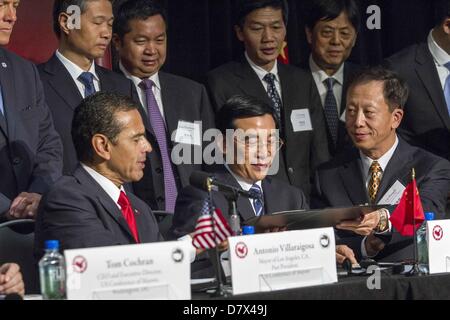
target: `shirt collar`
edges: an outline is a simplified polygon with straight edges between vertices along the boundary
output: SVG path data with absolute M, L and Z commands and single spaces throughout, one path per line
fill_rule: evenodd
M 432 34 L 432 29 L 429 33 L 428 38 L 427 40 L 429 49 L 435 61 L 438 65 L 443 66 L 448 62 L 450 62 L 450 55 L 436 43 Z
M 247 52 L 244 53 L 245 57 L 248 62 L 253 70 L 254 70 L 260 80 L 263 81 L 263 78 L 267 75 L 265 74 L 271 73 L 275 75 L 276 82 L 277 81 L 279 81 L 278 76 L 278 69 L 277 62 L 276 60 L 273 67 L 269 72 L 254 63 L 249 57 L 247 53 Z
M 120 196 L 120 192 L 122 191 L 126 192 L 125 191 L 122 185 L 119 189 L 111 180 L 110 180 L 95 170 L 86 165 L 82 163 L 82 166 L 87 172 L 102 188 L 110 197 L 117 205 Z
M 243 190 L 248 191 L 250 190 L 253 185 L 254 184 L 249 183 L 243 179 L 243 178 L 234 173 L 231 169 L 226 163 L 225 166 L 226 168 L 235 179 L 241 187 Z M 261 180 L 258 181 L 254 183 L 259 186 L 259 187 L 262 192 L 262 185 Z
M 136 87 L 140 88 L 140 83 L 145 79 L 142 79 L 131 74 L 123 65 L 120 60 L 119 64 L 119 68 L 127 78 L 131 80 L 135 85 Z M 156 72 L 156 73 L 149 77 L 148 79 L 149 79 L 153 81 L 155 86 L 158 90 L 162 90 L 161 89 L 158 72 Z
M 65 67 L 66 68 L 73 79 L 78 80 L 79 76 L 85 71 L 77 65 L 68 59 L 62 54 L 57 49 L 55 53 L 57 57 Z M 92 62 L 89 70 L 87 71 L 93 74 L 95 81 L 99 81 L 95 68 L 95 64 L 96 63 Z
M 320 83 L 322 83 L 327 79 L 330 77 L 330 76 L 317 65 L 312 57 L 312 55 L 310 55 L 309 59 L 309 63 L 311 71 L 311 73 L 319 79 Z M 335 79 L 340 85 L 343 85 L 344 79 L 344 63 L 342 63 L 342 64 L 336 72 L 336 73 L 332 75 L 331 78 Z
M 369 171 L 371 165 L 374 160 L 377 160 L 381 167 L 383 172 L 383 174 L 398 145 L 399 141 L 397 135 L 394 143 L 392 147 L 383 155 L 378 159 L 372 159 L 365 155 L 360 151 L 359 150 L 362 165 L 362 169 L 365 175 L 367 175 Z

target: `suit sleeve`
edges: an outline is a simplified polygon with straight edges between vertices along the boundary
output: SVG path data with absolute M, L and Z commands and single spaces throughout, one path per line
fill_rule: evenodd
M 188 186 L 181 191 L 178 195 L 173 220 L 171 231 L 171 235 L 175 238 L 181 237 L 194 231 L 195 229 L 196 222 L 201 212 L 203 204 L 207 197 L 207 193 L 201 190 L 195 188 L 191 186 Z
M 36 105 L 39 110 L 41 110 L 39 120 L 39 141 L 33 170 L 28 191 L 43 194 L 62 174 L 62 145 L 60 137 L 54 127 L 52 117 L 49 109 L 45 101 L 44 93 L 41 81 L 38 75 L 36 67 L 32 64 L 36 86 Z
M 37 217 L 36 223 L 35 242 L 38 256 L 42 254 L 43 245 L 45 240 L 52 239 L 59 240 L 63 250 L 68 249 L 118 245 L 115 239 L 114 234 L 106 230 L 102 222 L 95 213 L 98 209 L 90 197 L 77 191 L 64 190 L 63 192 L 53 188 L 52 191 L 45 195 L 42 200 Z

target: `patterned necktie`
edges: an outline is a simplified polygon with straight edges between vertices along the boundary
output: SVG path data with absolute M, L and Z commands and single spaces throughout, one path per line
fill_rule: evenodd
M 269 97 L 271 101 L 272 107 L 274 110 L 278 120 L 278 121 L 281 126 L 281 112 L 282 102 L 275 85 L 275 75 L 271 73 L 267 73 L 264 77 L 263 79 L 267 84 L 267 92 Z
M 123 191 L 121 191 L 119 196 L 118 203 L 120 205 L 122 213 L 137 244 L 138 242 L 139 244 L 139 239 L 137 227 L 134 214 L 133 209 L 129 201 L 129 199 Z
M 262 193 L 261 189 L 257 184 L 253 184 L 251 188 L 250 187 L 250 192 L 259 197 L 252 199 L 253 205 L 255 212 L 256 216 L 264 215 L 264 209 L 262 197 Z
M 368 192 L 370 200 L 372 204 L 376 202 L 375 201 L 377 194 L 381 181 L 382 169 L 378 161 L 373 161 L 369 169 L 370 178 L 368 186 Z
M 448 111 L 450 117 L 450 73 L 445 80 L 444 90 L 444 94 Z M 450 62 L 447 62 L 445 65 L 446 68 L 450 70 Z
M 93 80 L 94 79 L 94 75 L 92 73 L 88 72 L 84 72 L 77 78 L 83 83 L 84 87 L 85 85 L 84 98 L 86 98 L 95 93 L 96 92 Z
M 165 125 L 165 123 L 160 111 L 152 89 L 154 82 L 149 79 L 145 79 L 139 84 L 145 88 L 147 102 L 148 114 L 151 125 L 154 131 L 161 155 L 163 169 L 165 196 L 165 210 L 172 213 L 174 212 L 177 195 L 177 188 L 173 171 L 172 163 L 169 156 L 169 151 L 167 137 L 167 131 Z
M 338 117 L 337 104 L 336 99 L 333 91 L 333 87 L 336 80 L 330 77 L 325 80 L 324 79 L 324 83 L 327 88 L 326 98 L 325 96 L 324 110 L 325 116 L 329 131 L 333 141 L 333 144 L 336 145 L 337 141 L 339 115 Z

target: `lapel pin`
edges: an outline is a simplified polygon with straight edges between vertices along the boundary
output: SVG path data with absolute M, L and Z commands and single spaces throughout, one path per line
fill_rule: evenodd
M 3 68 L 6 68 L 7 66 L 8 65 L 4 62 L 1 63 L 1 64 Z

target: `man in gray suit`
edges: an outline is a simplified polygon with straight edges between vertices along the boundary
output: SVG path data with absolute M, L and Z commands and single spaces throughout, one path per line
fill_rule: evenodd
M 311 205 L 315 207 L 344 207 L 365 204 L 384 205 L 387 209 L 381 209 L 365 215 L 363 219 L 342 223 L 336 227 L 341 230 L 338 235 L 343 243 L 349 244 L 358 257 L 373 257 L 380 260 L 395 261 L 413 258 L 413 237 L 402 237 L 388 220 L 394 206 L 400 198 L 404 189 L 411 181 L 411 171 L 415 168 L 416 180 L 424 212 L 433 211 L 437 219 L 444 219 L 447 193 L 450 187 L 450 164 L 447 160 L 421 149 L 410 145 L 397 135 L 396 131 L 402 120 L 404 112 L 403 107 L 408 96 L 408 89 L 404 81 L 391 71 L 381 68 L 374 68 L 361 73 L 351 82 L 347 95 L 346 120 L 346 128 L 356 148 L 335 158 L 319 167 L 316 178 L 315 194 Z
M 42 254 L 45 240 L 53 239 L 59 240 L 62 250 L 66 249 L 153 242 L 162 240 L 155 217 L 150 209 L 145 203 L 123 188 L 124 183 L 136 181 L 142 178 L 146 156 L 152 149 L 145 136 L 145 128 L 138 110 L 139 106 L 126 96 L 100 92 L 85 99 L 75 111 L 71 133 L 80 164 L 72 175 L 63 177 L 57 181 L 43 198 L 36 221 L 35 240 L 35 252 L 38 259 Z
M 42 195 L 62 173 L 62 147 L 60 139 L 54 128 L 51 114 L 45 102 L 44 92 L 36 68 L 31 62 L 27 61 L 3 48 L 0 48 L 0 168 L 0 222 L 7 219 L 22 218 L 34 218 Z M 0 46 L 8 45 L 13 27 L 17 19 L 16 12 L 18 1 L 4 0 L 0 11 Z
M 245 45 L 245 53 L 241 61 L 231 62 L 221 66 L 209 73 L 207 79 L 207 85 L 214 108 L 218 111 L 231 96 L 244 94 L 255 97 L 267 103 L 273 107 L 280 125 L 281 136 L 285 142 L 280 154 L 281 161 L 277 176 L 293 185 L 302 189 L 308 199 L 311 187 L 311 179 L 314 170 L 319 164 L 328 160 L 329 156 L 326 128 L 320 98 L 315 87 L 311 74 L 295 67 L 278 63 L 277 58 L 284 39 L 286 35 L 287 11 L 284 0 L 260 0 L 254 1 L 244 0 L 240 2 L 235 29 L 237 37 Z
M 165 62 L 167 40 L 165 10 L 154 0 L 132 0 L 124 3 L 118 10 L 113 29 L 113 42 L 119 54 L 120 59 L 119 68 L 122 73 L 133 82 L 138 93 L 142 107 L 141 111 L 146 129 L 148 138 L 154 147 L 154 151 L 149 156 L 143 180 L 134 184 L 135 193 L 154 209 L 173 212 L 176 198 L 179 189 L 188 185 L 190 175 L 193 171 L 202 169 L 202 142 L 203 132 L 214 126 L 213 115 L 207 94 L 204 86 L 191 80 L 159 71 Z M 183 144 L 184 155 L 190 154 L 194 155 L 181 161 L 174 161 L 172 154 L 178 155 Z M 183 135 L 191 138 L 182 140 Z M 199 155 L 200 161 L 194 158 Z

